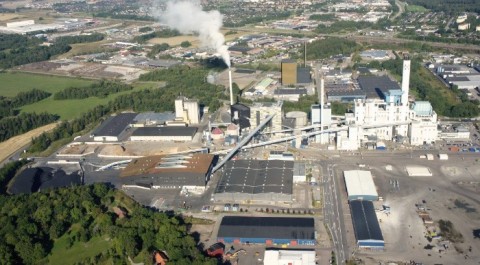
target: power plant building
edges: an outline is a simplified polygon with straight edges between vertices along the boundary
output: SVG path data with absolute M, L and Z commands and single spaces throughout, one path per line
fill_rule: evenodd
M 354 170 L 344 171 L 344 178 L 346 186 L 349 201 L 356 200 L 370 200 L 368 201 L 378 200 L 378 194 L 370 171 Z
M 268 131 L 278 131 L 282 130 L 282 116 L 283 118 L 282 109 L 283 102 L 279 101 L 277 102 L 267 102 L 263 103 L 257 102 L 253 104 L 250 108 L 250 112 L 251 116 L 250 120 L 251 124 L 251 127 L 255 127 L 259 125 L 266 117 L 270 115 L 274 115 L 273 119 L 266 126 Z
M 200 121 L 200 112 L 199 105 L 197 100 L 188 99 L 184 97 L 178 97 L 175 101 L 175 110 L 176 120 L 186 122 L 184 123 L 191 124 L 198 124 Z
M 222 218 L 217 236 L 218 242 L 231 243 L 238 243 L 245 244 L 250 243 L 255 244 L 278 245 L 283 245 L 285 244 L 293 246 L 302 245 L 315 245 L 316 242 L 314 218 L 273 217 L 260 217 L 226 216 Z
M 262 203 L 279 202 L 292 202 L 294 161 L 274 160 L 233 160 L 227 162 L 224 167 L 223 173 L 215 190 L 214 197 L 214 201 L 231 201 L 240 202 L 253 201 Z

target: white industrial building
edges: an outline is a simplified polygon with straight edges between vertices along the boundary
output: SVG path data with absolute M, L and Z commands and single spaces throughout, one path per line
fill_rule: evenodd
M 264 257 L 264 265 L 315 265 L 315 250 L 266 250 Z
M 293 183 L 307 182 L 306 173 L 306 163 L 296 162 L 294 163 L 293 174 Z
M 0 26 L 0 32 L 17 34 L 21 34 L 24 35 L 33 33 L 50 31 L 64 28 L 64 25 L 56 24 L 35 24 L 34 20 L 27 20 L 23 21 L 13 22 L 6 23 L 6 26 Z
M 178 97 L 175 101 L 175 110 L 176 120 L 185 122 L 187 124 L 198 124 L 200 121 L 200 112 L 199 105 L 197 100 L 188 99 L 184 97 Z
M 429 102 L 425 101 L 414 102 L 410 105 L 408 98 L 409 94 L 410 60 L 404 60 L 403 67 L 403 75 L 401 89 L 386 89 L 382 91 L 383 99 L 375 98 L 354 101 L 354 113 L 346 113 L 346 123 L 348 126 L 348 131 L 341 132 L 337 133 L 337 149 L 344 150 L 355 150 L 372 141 L 383 140 L 391 141 L 399 139 L 408 139 L 411 145 L 420 145 L 435 142 L 438 138 L 438 127 L 437 115 Z
M 374 200 L 378 200 L 378 194 L 370 171 L 354 170 L 344 171 L 344 177 L 349 201 L 354 200 L 368 200 L 372 201 Z
M 282 130 L 282 119 L 283 115 L 282 109 L 283 101 L 278 101 L 276 102 L 267 102 L 263 103 L 257 102 L 253 104 L 250 108 L 250 117 L 251 115 L 250 122 L 252 127 L 258 126 L 266 117 L 270 115 L 274 115 L 271 121 L 267 125 L 267 131 L 278 131 Z

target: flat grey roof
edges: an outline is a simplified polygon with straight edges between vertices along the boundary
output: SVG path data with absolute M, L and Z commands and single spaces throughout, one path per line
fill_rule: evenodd
M 307 90 L 304 88 L 279 88 L 275 90 L 274 89 L 274 94 L 277 95 L 305 95 L 307 94 Z
M 131 124 L 134 119 L 137 115 L 137 113 L 120 113 L 115 116 L 111 116 L 106 120 L 95 130 L 93 134 L 96 136 L 119 136 L 127 126 Z
M 136 129 L 132 134 L 132 136 L 189 136 L 193 137 L 199 128 L 195 127 L 187 127 L 173 126 L 171 127 L 141 127 Z
M 311 83 L 312 81 L 310 73 L 310 69 L 308 68 L 304 68 L 301 67 L 297 68 L 297 83 L 302 84 Z
M 292 194 L 293 171 L 294 163 L 293 161 L 274 160 L 234 160 L 226 162 L 223 173 L 214 193 L 243 193 L 252 194 L 271 193 Z
M 137 115 L 134 119 L 134 121 L 139 122 L 154 121 L 161 123 L 166 122 L 164 121 L 174 120 L 176 116 L 175 117 L 175 113 L 171 112 L 164 112 L 160 113 L 152 112 L 145 112 Z
M 392 81 L 388 76 L 365 76 L 361 75 L 357 79 L 361 89 L 365 91 L 367 98 L 383 98 L 382 94 L 390 90 L 401 90 L 401 89 L 397 82 Z
M 254 238 L 277 239 L 306 240 L 315 240 L 315 232 L 314 219 L 312 218 L 275 217 L 253 217 L 231 216 L 226 216 L 222 218 L 217 237 L 222 238 L 226 237 L 243 238 Z

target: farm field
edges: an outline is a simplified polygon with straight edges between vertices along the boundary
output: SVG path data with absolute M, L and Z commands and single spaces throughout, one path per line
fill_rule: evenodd
M 28 91 L 35 88 L 49 92 L 54 93 L 69 87 L 85 87 L 93 83 L 95 81 L 84 79 L 64 77 L 16 72 L 6 72 L 4 73 L 0 73 L 0 96 L 11 97 L 15 96 L 20 92 Z
M 2 161 L 24 146 L 30 143 L 31 139 L 36 137 L 45 132 L 49 131 L 53 129 L 57 126 L 57 123 L 52 123 L 32 130 L 28 132 L 11 138 L 5 141 L 0 143 L 0 161 Z

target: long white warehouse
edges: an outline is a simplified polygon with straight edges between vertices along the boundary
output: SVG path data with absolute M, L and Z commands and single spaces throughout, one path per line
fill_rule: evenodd
M 348 201 L 355 200 L 368 200 L 372 201 L 374 200 L 378 200 L 378 194 L 370 171 L 354 170 L 344 171 L 344 177 L 346 185 L 348 196 Z

